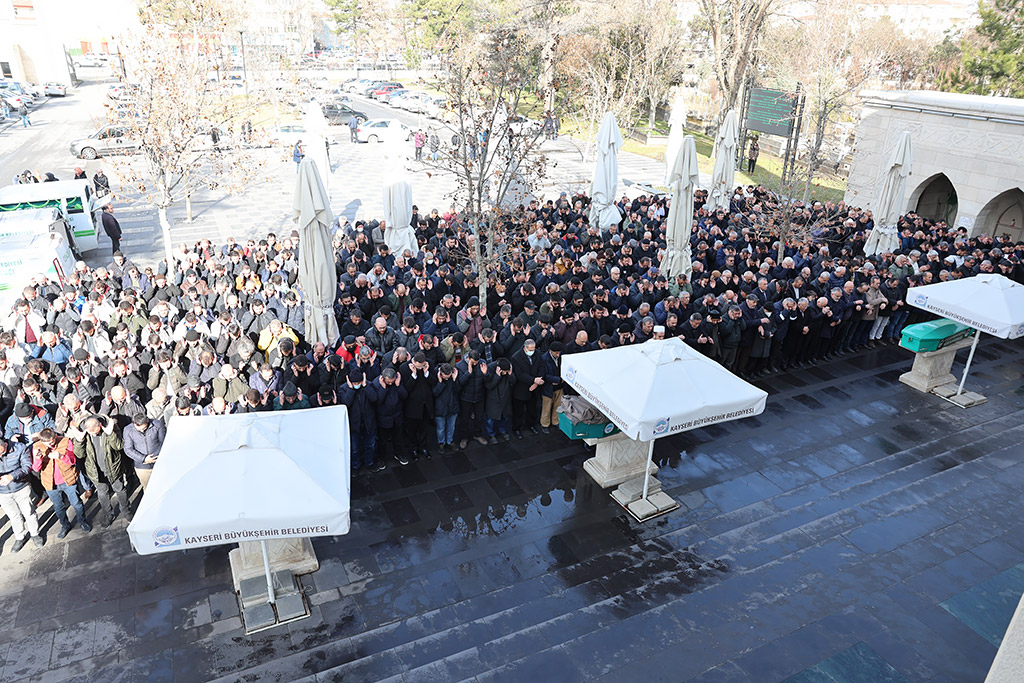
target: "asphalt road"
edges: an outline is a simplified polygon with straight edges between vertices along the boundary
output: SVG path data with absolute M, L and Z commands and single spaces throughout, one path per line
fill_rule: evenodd
M 41 174 L 51 172 L 62 181 L 73 178 L 75 167 L 81 167 L 91 175 L 105 164 L 102 159 L 89 162 L 73 157 L 69 150 L 70 141 L 90 134 L 107 122 L 104 108 L 106 85 L 115 81 L 106 67 L 79 70 L 88 79 L 79 87 L 69 89 L 66 98 L 48 98 L 46 102 L 37 104 L 31 115 L 32 126 L 24 128 L 13 118 L 11 124 L 0 131 L 0 183 L 6 184 L 26 169 Z

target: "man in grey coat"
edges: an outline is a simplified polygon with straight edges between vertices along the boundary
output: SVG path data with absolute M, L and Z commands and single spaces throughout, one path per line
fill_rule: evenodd
M 133 460 L 136 474 L 145 492 L 154 466 L 160 453 L 166 434 L 166 429 L 162 419 L 151 420 L 144 412 L 134 416 L 131 424 L 124 429 L 124 451 Z

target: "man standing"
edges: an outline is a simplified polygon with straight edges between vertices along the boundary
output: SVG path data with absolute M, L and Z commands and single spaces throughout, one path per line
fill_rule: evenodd
M 542 395 L 540 420 L 541 430 L 544 434 L 550 433 L 549 427 L 557 426 L 558 420 L 557 412 L 560 405 L 563 393 L 563 386 L 560 371 L 560 359 L 562 348 L 561 342 L 555 342 L 551 343 L 548 351 L 542 355 L 544 366 L 543 384 L 539 387 Z
M 536 433 L 540 432 L 536 425 L 537 399 L 544 384 L 545 368 L 543 354 L 536 353 L 536 341 L 528 337 L 519 351 L 512 355 L 511 361 L 516 380 L 512 390 L 513 430 L 517 438 L 522 438 L 522 430 L 529 429 Z
M 144 491 L 151 476 L 153 467 L 160 453 L 166 432 L 163 420 L 159 419 L 151 420 L 144 412 L 133 416 L 132 424 L 125 428 L 123 437 L 125 452 L 133 461 L 136 474 Z
M 109 527 L 117 513 L 111 501 L 112 490 L 122 512 L 128 521 L 132 520 L 124 477 L 123 439 L 117 432 L 114 419 L 93 416 L 84 421 L 82 438 L 75 445 L 76 452 L 80 453 L 85 462 L 86 473 L 96 488 L 98 498 L 103 514 L 101 524 L 105 527 Z
M 16 553 L 24 547 L 30 535 L 36 547 L 42 547 L 45 542 L 41 535 L 35 508 L 31 501 L 30 473 L 32 462 L 32 458 L 27 444 L 0 439 L 0 506 L 10 521 L 14 542 L 11 551 Z
M 304 152 L 301 140 L 297 140 L 294 146 L 292 151 L 293 161 L 296 165 L 296 172 L 298 175 L 298 170 L 302 160 L 304 157 Z
M 96 171 L 93 177 L 93 182 L 96 194 L 96 195 L 101 197 L 110 194 L 110 189 L 109 180 L 105 175 L 102 169 Z
M 755 169 L 756 164 L 759 154 L 759 145 L 757 140 L 755 137 L 751 143 L 748 154 L 748 162 L 747 173 L 753 173 Z
M 411 362 L 399 368 L 401 383 L 408 393 L 405 403 L 404 417 L 407 428 L 405 432 L 410 443 L 413 458 L 420 456 L 429 459 L 431 454 L 428 448 L 428 429 L 434 422 L 434 408 L 433 385 L 435 380 L 431 375 L 431 368 L 423 352 L 417 352 Z
M 28 127 L 32 125 L 29 116 L 29 111 L 26 105 L 23 102 L 18 109 L 18 113 L 23 126 L 24 127 Z
M 122 235 L 122 231 L 118 221 L 113 214 L 113 207 L 110 203 L 103 207 L 102 218 L 102 224 L 104 231 L 111 240 L 113 253 L 120 251 L 120 239 Z
M 358 137 L 357 132 L 359 125 L 359 120 L 356 116 L 351 116 L 348 122 L 348 126 L 350 130 L 350 141 L 354 143 L 358 143 Z
M 66 537 L 71 528 L 71 521 L 67 518 L 65 498 L 75 510 L 77 519 L 86 534 L 93 529 L 86 519 L 83 505 L 77 494 L 76 485 L 78 474 L 75 463 L 76 459 L 73 443 L 69 438 L 58 436 L 52 428 L 47 427 L 40 432 L 39 438 L 33 446 L 32 470 L 38 473 L 44 488 L 53 506 L 55 514 L 61 524 L 61 530 L 58 534 L 58 539 Z

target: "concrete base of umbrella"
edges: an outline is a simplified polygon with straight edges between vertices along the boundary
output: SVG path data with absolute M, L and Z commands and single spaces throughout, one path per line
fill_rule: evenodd
M 979 333 L 972 338 L 966 338 L 947 347 L 931 352 L 916 352 L 912 370 L 900 376 L 899 381 L 921 392 L 934 394 L 960 407 L 967 408 L 987 401 L 986 397 L 971 391 L 963 392 L 963 383 L 969 370 L 969 361 L 959 383 L 951 371 L 957 352 L 961 349 L 970 347 L 972 360 Z
M 242 580 L 266 576 L 268 564 L 270 572 L 286 570 L 297 576 L 313 572 L 319 569 L 319 564 L 309 538 L 286 538 L 284 539 L 271 539 L 266 541 L 267 559 L 265 563 L 262 543 L 257 541 L 239 543 L 239 547 L 229 553 L 229 559 L 235 591 L 240 591 Z

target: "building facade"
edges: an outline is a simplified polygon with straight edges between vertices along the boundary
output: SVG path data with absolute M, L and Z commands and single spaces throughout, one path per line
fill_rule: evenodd
M 911 132 L 913 163 L 905 195 L 905 211 L 914 211 L 928 218 L 946 220 L 950 226 L 967 228 L 969 234 L 1007 235 L 1016 240 L 1024 240 L 1024 99 L 1001 98 L 926 91 L 862 92 L 863 106 L 845 199 L 848 203 L 870 209 L 880 193 L 895 145 L 904 131 Z

